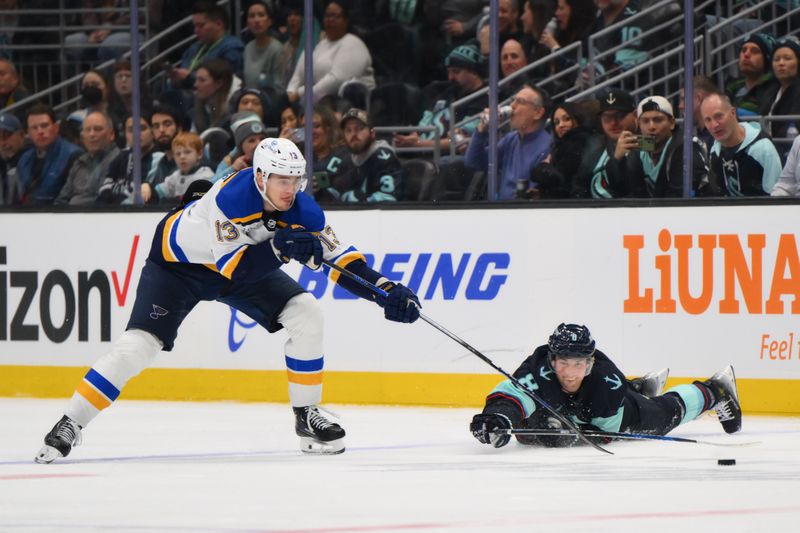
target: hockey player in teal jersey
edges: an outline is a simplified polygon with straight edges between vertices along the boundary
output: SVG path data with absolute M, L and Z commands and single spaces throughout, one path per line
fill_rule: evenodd
M 726 433 L 733 433 L 741 430 L 741 412 L 733 369 L 730 365 L 705 381 L 673 387 L 661 394 L 667 371 L 657 372 L 629 382 L 610 359 L 597 348 L 587 327 L 581 325 L 561 323 L 549 339 L 548 344 L 538 347 L 513 374 L 515 378 L 581 429 L 659 435 L 664 435 L 679 425 L 691 421 L 707 410 L 714 409 Z M 488 395 L 483 412 L 474 416 L 470 426 L 471 433 L 482 443 L 502 447 L 510 441 L 510 435 L 502 431 L 515 428 L 563 430 L 561 423 L 508 380 L 504 380 Z M 516 436 L 521 443 L 555 447 L 576 444 L 578 440 L 572 435 L 541 436 L 520 434 Z
M 333 269 L 329 272 L 332 279 L 356 295 L 377 302 L 388 320 L 409 323 L 419 318 L 419 299 L 409 288 L 389 281 L 367 266 L 364 256 L 355 248 L 342 242 L 327 223 L 321 207 L 308 195 L 299 193 L 305 186 L 306 161 L 294 143 L 286 139 L 263 139 L 254 152 L 253 165 L 215 183 L 203 196 L 169 212 L 157 226 L 150 252 L 142 271 L 131 316 L 126 329 L 110 351 L 94 364 L 78 385 L 60 421 L 49 431 L 35 460 L 43 464 L 68 455 L 81 439 L 81 431 L 99 412 L 112 404 L 128 381 L 150 365 L 160 350 L 171 351 L 181 323 L 198 302 L 217 300 L 242 311 L 270 332 L 286 329 L 289 337 L 284 347 L 290 399 L 295 415 L 295 427 L 303 452 L 328 454 L 344 452 L 344 428 L 327 418 L 320 408 L 323 370 L 322 315 L 316 300 L 279 268 L 293 259 L 312 269 L 321 268 L 323 258 L 386 290 L 387 297 L 377 296 Z

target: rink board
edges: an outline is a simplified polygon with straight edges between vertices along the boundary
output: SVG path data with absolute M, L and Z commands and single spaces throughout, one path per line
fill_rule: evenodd
M 400 280 L 418 292 L 426 313 L 510 371 L 563 320 L 588 324 L 598 344 L 630 376 L 667 365 L 678 379 L 705 378 L 728 363 L 735 365 L 746 410 L 800 414 L 800 264 L 798 254 L 797 205 L 704 207 L 542 209 L 333 211 L 327 216 L 339 239 L 357 246 L 389 278 Z M 78 214 L 0 214 L 3 234 L 0 240 L 0 396 L 69 396 L 79 378 L 124 329 L 159 213 Z M 468 351 L 424 323 L 407 325 L 388 323 L 374 304 L 352 298 L 321 273 L 290 266 L 286 270 L 320 300 L 325 316 L 325 400 L 330 402 L 447 405 L 477 405 L 501 377 Z M 202 303 L 185 320 L 173 352 L 160 354 L 155 365 L 124 389 L 124 398 L 271 401 L 286 400 L 286 377 L 282 350 L 285 333 L 271 335 L 253 326 L 249 318 L 219 303 Z

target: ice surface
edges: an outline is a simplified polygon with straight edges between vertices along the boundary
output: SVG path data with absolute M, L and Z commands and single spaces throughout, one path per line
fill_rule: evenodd
M 729 437 L 711 416 L 680 427 L 672 434 L 718 442 L 759 442 L 742 448 L 668 442 L 630 441 L 611 443 L 612 457 L 589 448 L 541 449 L 512 444 L 499 450 L 477 443 L 467 430 L 473 409 L 403 408 L 341 405 L 329 407 L 340 414 L 347 433 L 347 452 L 337 456 L 306 456 L 298 450 L 290 407 L 276 404 L 119 402 L 98 417 L 84 432 L 84 443 L 67 458 L 47 466 L 32 462 L 44 435 L 61 415 L 65 400 L 0 399 L 0 532 L 112 531 L 121 533 L 178 532 L 216 533 L 427 532 L 631 531 L 778 532 L 797 531 L 800 516 L 800 419 L 745 416 L 743 432 Z M 736 466 L 717 466 L 719 458 L 736 458 Z

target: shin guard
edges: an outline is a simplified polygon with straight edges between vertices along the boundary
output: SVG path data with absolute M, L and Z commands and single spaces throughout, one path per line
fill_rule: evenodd
M 118 397 L 122 389 L 128 381 L 150 365 L 162 347 L 162 343 L 150 333 L 140 330 L 130 330 L 123 333 L 110 352 L 96 361 L 79 384 L 68 405 L 65 414 L 84 428 L 99 412 L 112 404 Z
M 323 318 L 321 309 L 313 296 L 307 293 L 303 293 L 289 300 L 280 315 L 279 320 L 289 334 L 289 339 L 285 345 L 285 356 L 289 385 L 290 402 L 293 407 L 301 407 L 320 404 L 321 400 L 324 361 L 322 344 L 323 330 Z

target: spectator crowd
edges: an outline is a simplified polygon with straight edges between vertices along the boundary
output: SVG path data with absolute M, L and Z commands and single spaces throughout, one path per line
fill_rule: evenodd
M 305 149 L 305 124 L 311 120 L 314 171 L 306 192 L 325 204 L 485 198 L 490 120 L 486 90 L 490 47 L 497 46 L 501 79 L 498 142 L 498 199 L 592 198 L 596 199 L 677 197 L 684 196 L 683 128 L 693 130 L 691 196 L 800 196 L 800 71 L 800 42 L 790 33 L 778 36 L 744 23 L 724 85 L 699 74 L 694 79 L 694 95 L 641 93 L 624 86 L 604 87 L 579 100 L 552 99 L 554 89 L 591 89 L 588 79 L 627 72 L 651 58 L 650 45 L 675 30 L 667 26 L 654 38 L 637 38 L 677 12 L 663 9 L 651 17 L 636 17 L 654 2 L 646 0 L 499 0 L 497 43 L 491 43 L 487 0 L 328 0 L 314 2 L 312 79 L 305 79 L 303 0 L 255 0 L 244 2 L 242 14 L 212 2 L 169 2 L 176 15 L 191 12 L 194 40 L 163 66 L 160 86 L 140 84 L 139 165 L 134 165 L 132 62 L 123 55 L 131 34 L 102 27 L 126 22 L 127 16 L 103 16 L 102 8 L 123 5 L 111 0 L 85 0 L 87 31 L 69 34 L 64 42 L 70 63 L 80 74 L 80 103 L 62 114 L 31 96 L 18 72 L 15 55 L 0 50 L 0 206 L 73 206 L 134 204 L 138 196 L 147 204 L 176 205 L 194 180 L 216 181 L 251 165 L 254 147 L 267 136 L 287 137 Z M 599 50 L 614 50 L 591 63 L 586 52 L 592 35 Z M 232 16 L 240 16 L 246 29 L 240 37 L 232 32 Z M 581 58 L 558 53 L 574 43 L 581 43 Z M 315 106 L 303 112 L 304 96 L 310 92 Z M 428 159 L 426 176 L 411 161 Z M 114 59 L 111 69 L 97 69 L 100 60 Z M 561 72 L 571 72 L 554 83 L 544 81 Z M 137 189 L 134 167 L 142 170 Z

